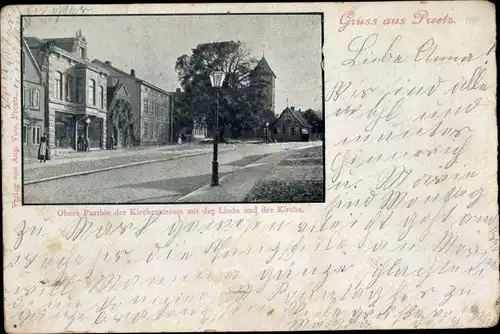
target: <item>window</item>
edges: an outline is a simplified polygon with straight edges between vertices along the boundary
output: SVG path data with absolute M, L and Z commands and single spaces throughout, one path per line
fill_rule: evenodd
M 40 142 L 40 127 L 32 127 L 32 144 L 39 144 Z
M 99 86 L 99 104 L 100 108 L 104 108 L 104 102 L 103 87 L 101 86 Z
M 94 105 L 96 104 L 95 97 L 95 82 L 93 79 L 89 79 L 89 84 L 88 99 L 88 103 L 92 105 Z
M 66 92 L 65 90 L 66 97 L 66 101 L 72 102 L 73 100 L 74 83 L 74 79 L 73 76 L 68 74 L 66 77 Z
M 22 131 L 22 136 L 23 144 L 27 144 L 27 126 L 23 126 Z
M 83 59 L 85 59 L 86 54 L 85 53 L 85 49 L 84 47 L 80 47 L 80 57 Z
M 146 140 L 148 137 L 148 123 L 146 122 L 144 122 L 144 139 Z
M 36 88 L 32 90 L 32 94 L 31 105 L 34 109 L 39 109 L 39 102 L 40 94 L 39 89 Z
M 31 100 L 30 93 L 31 93 L 30 89 L 26 88 L 25 90 L 24 88 L 23 100 L 23 104 L 25 108 L 29 108 L 31 105 Z
M 62 100 L 63 99 L 62 94 L 62 73 L 58 71 L 55 72 L 54 81 L 54 97 L 60 100 Z

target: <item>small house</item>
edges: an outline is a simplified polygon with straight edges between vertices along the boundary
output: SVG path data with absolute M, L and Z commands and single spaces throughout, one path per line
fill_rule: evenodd
M 299 110 L 297 110 L 293 107 L 288 107 L 284 110 L 276 121 L 271 124 L 271 135 L 272 139 L 280 142 L 293 141 L 307 141 L 311 140 L 312 127 Z

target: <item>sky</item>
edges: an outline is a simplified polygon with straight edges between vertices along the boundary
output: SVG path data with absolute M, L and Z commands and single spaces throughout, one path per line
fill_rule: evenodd
M 303 109 L 320 109 L 322 104 L 321 49 L 321 17 L 317 15 L 205 15 L 201 16 L 139 16 L 31 17 L 25 24 L 24 36 L 33 36 L 41 39 L 48 38 L 73 37 L 80 28 L 87 41 L 89 59 L 109 60 L 116 67 L 130 73 L 130 69 L 135 69 L 136 76 L 168 91 L 172 91 L 180 87 L 175 69 L 176 58 L 184 54 L 188 54 L 199 44 L 211 42 L 232 40 L 244 42 L 252 52 L 252 56 L 260 59 L 263 54 L 277 76 L 275 94 L 276 113 L 280 113 L 288 105 Z

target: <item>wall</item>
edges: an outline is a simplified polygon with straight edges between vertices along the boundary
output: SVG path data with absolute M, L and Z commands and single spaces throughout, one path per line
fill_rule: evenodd
M 169 142 L 172 99 L 171 95 L 147 85 L 141 85 L 141 108 L 142 112 L 141 137 L 141 142 L 148 144 L 164 144 Z
M 62 54 L 55 53 L 49 56 L 48 71 L 48 94 L 49 98 L 48 111 L 49 126 L 48 130 L 49 134 L 49 143 L 52 147 L 56 147 L 55 136 L 55 120 L 56 112 L 82 116 L 75 116 L 80 118 L 84 115 L 92 115 L 105 120 L 107 111 L 106 102 L 106 90 L 107 74 L 94 67 L 90 67 Z M 95 80 L 95 99 L 96 105 L 88 104 L 89 90 L 89 79 Z M 56 95 L 56 84 L 55 80 L 57 71 L 62 73 L 61 89 L 62 91 L 62 99 Z M 99 87 L 103 88 L 103 106 L 99 105 Z M 101 148 L 105 148 L 106 135 L 105 137 L 106 126 L 104 121 L 103 134 L 103 138 Z M 68 80 L 69 76 L 73 76 L 73 83 L 68 86 Z
M 107 116 L 107 96 L 106 92 L 107 86 L 107 74 L 103 73 L 99 69 L 95 69 L 89 66 L 86 70 L 86 78 L 85 82 L 87 83 L 86 96 L 86 107 L 85 114 L 90 115 L 96 116 L 98 118 L 102 119 L 101 140 L 101 148 L 106 150 L 107 132 L 107 124 L 106 120 Z M 94 80 L 95 84 L 95 103 L 92 103 L 89 99 L 90 93 L 89 80 Z M 99 88 L 101 88 L 102 94 L 102 104 L 100 98 L 100 92 Z
M 136 123 L 134 137 L 138 140 L 140 140 L 141 122 L 141 85 L 139 81 L 127 75 L 125 75 L 112 67 L 106 65 L 102 65 L 109 73 L 110 77 L 118 79 L 119 83 L 123 84 L 126 88 L 128 92 L 132 110 L 135 114 Z M 101 67 L 102 62 L 98 62 L 98 63 Z
M 278 141 L 302 141 L 301 127 L 302 128 L 300 124 L 294 116 L 288 111 L 284 111 L 273 127 L 272 132 L 272 138 Z
M 265 71 L 260 70 L 252 73 L 251 80 L 253 85 L 263 85 L 262 89 L 266 97 L 265 100 L 266 107 L 274 113 L 275 109 L 275 80 L 272 74 Z
M 45 112 L 45 102 L 43 90 L 43 86 L 41 85 L 26 81 L 23 81 L 23 127 L 22 132 L 23 150 L 24 156 L 36 157 L 38 151 L 39 139 L 46 130 L 44 116 Z M 38 90 L 38 95 L 32 93 Z M 33 128 L 35 128 L 35 133 L 33 133 Z

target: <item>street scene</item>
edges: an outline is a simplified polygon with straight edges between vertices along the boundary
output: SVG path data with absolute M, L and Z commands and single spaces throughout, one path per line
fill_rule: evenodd
M 72 17 L 24 17 L 23 22 L 22 51 L 23 121 L 22 125 L 23 159 L 23 201 L 25 205 L 46 204 L 281 203 L 324 202 L 324 122 L 321 59 L 321 15 L 254 15 L 158 16 Z M 168 37 L 155 31 L 164 31 L 183 31 Z

